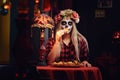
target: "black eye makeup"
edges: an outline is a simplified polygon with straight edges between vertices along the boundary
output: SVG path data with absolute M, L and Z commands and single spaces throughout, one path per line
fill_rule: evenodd
M 68 23 L 66 21 L 62 21 L 61 23 L 62 25 L 66 25 Z
M 68 25 L 72 25 L 72 21 L 70 21 L 69 20 Z
M 66 25 L 67 24 L 71 26 L 72 25 L 72 21 L 67 21 L 69 22 L 63 21 L 62 20 L 61 25 Z

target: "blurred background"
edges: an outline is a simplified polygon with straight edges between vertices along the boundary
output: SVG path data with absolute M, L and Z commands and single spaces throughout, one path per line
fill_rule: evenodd
M 56 14 L 61 10 L 66 9 L 72 9 L 78 12 L 80 16 L 80 23 L 77 24 L 77 27 L 80 33 L 84 35 L 87 38 L 89 46 L 90 51 L 89 52 L 89 57 L 90 61 L 94 66 L 98 66 L 99 67 L 101 71 L 103 76 L 103 80 L 119 80 L 120 66 L 120 38 L 120 14 L 119 10 L 120 6 L 120 0 L 0 0 L 0 65 L 1 70 L 2 70 L 4 66 L 19 64 L 26 64 L 30 65 L 32 64 L 36 64 L 38 58 L 39 58 L 37 53 L 34 53 L 33 48 L 32 50 L 31 35 L 31 29 L 32 19 L 33 19 L 36 8 L 40 9 L 41 13 L 45 13 L 52 17 Z M 11 69 L 16 71 L 16 69 L 12 67 L 12 68 L 10 66 L 9 70 Z M 50 34 L 46 34 L 48 35 L 46 39 L 46 41 Z M 49 33 L 49 29 L 48 32 L 46 33 Z M 25 69 L 26 71 L 26 66 Z

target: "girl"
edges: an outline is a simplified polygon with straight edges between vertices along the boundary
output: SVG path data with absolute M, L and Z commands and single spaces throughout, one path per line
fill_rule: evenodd
M 86 39 L 83 35 L 79 33 L 76 27 L 76 23 L 80 22 L 79 21 L 79 17 L 80 18 L 77 12 L 74 11 L 70 9 L 65 9 L 67 10 L 62 10 L 59 14 L 55 16 L 55 23 L 57 24 L 56 28 L 56 32 L 55 39 L 51 38 L 48 41 L 46 47 L 48 55 L 47 56 L 47 60 L 48 64 L 51 64 L 56 61 L 63 61 L 65 62 L 77 60 L 78 61 L 84 66 L 91 67 L 91 65 L 88 61 L 88 59 L 87 55 L 89 50 L 88 45 L 88 43 Z

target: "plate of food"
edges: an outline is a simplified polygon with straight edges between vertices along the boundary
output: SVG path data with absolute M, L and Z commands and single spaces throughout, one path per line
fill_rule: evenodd
M 76 60 L 72 61 L 68 61 L 68 62 L 61 61 L 57 62 L 53 62 L 51 65 L 54 67 L 81 67 L 83 65 L 79 64 L 81 63 Z

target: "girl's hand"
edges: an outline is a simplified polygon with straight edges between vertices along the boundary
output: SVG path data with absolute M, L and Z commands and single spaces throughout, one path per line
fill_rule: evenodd
M 88 61 L 84 61 L 80 64 L 84 67 L 92 67 L 92 66 Z
M 64 30 L 60 30 L 56 32 L 56 41 L 60 41 L 61 38 L 64 34 L 65 33 Z

